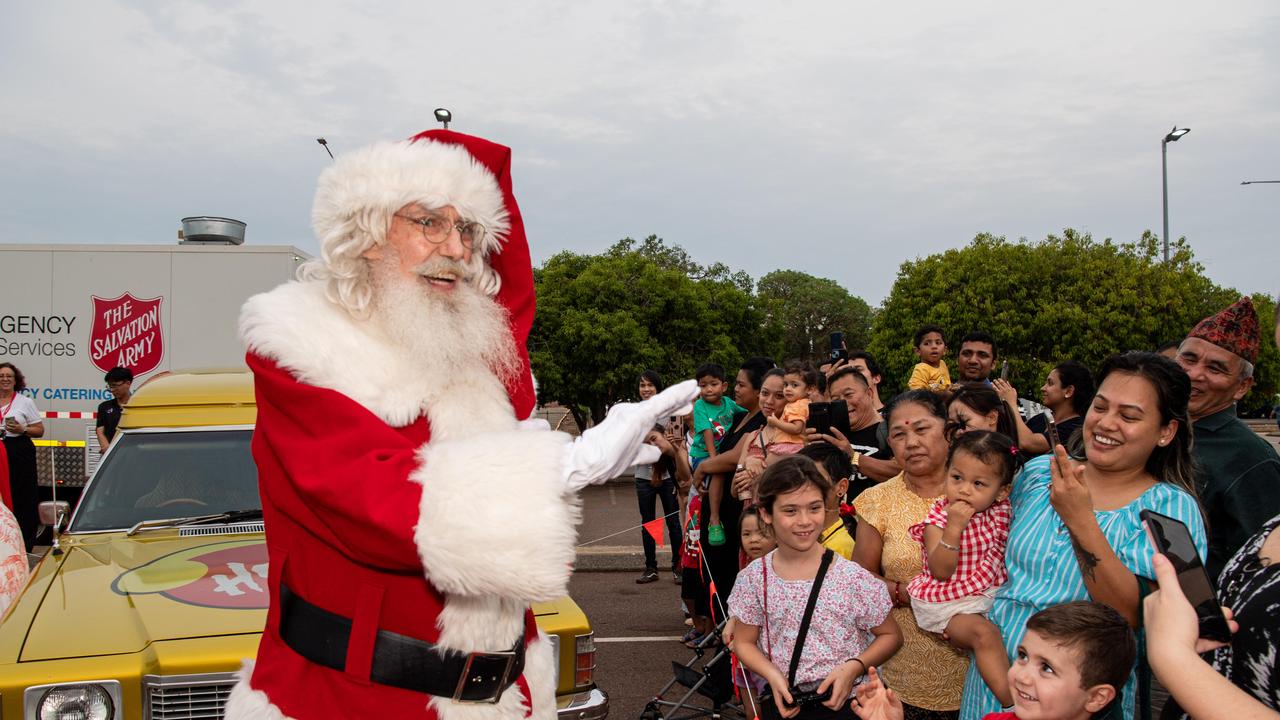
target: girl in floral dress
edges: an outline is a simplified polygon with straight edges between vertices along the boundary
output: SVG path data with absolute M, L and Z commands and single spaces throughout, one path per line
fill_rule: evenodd
M 869 668 L 888 659 L 901 644 L 901 631 L 888 613 L 891 605 L 885 585 L 859 566 L 829 552 L 817 541 L 824 525 L 826 498 L 831 486 L 810 458 L 792 456 L 779 459 L 762 474 L 758 490 L 761 518 L 772 530 L 778 549 L 749 564 L 739 576 L 729 600 L 729 613 L 737 620 L 733 648 L 743 665 L 767 681 L 773 700 L 760 702 L 763 718 L 853 718 L 850 703 L 854 684 Z M 800 651 L 794 678 L 787 677 L 804 613 L 819 570 L 827 567 L 812 615 L 811 628 Z M 792 705 L 794 688 L 828 695 L 825 701 Z

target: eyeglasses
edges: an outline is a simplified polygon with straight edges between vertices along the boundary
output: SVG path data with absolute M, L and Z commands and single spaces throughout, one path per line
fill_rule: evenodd
M 447 241 L 453 229 L 457 231 L 465 248 L 472 249 L 476 243 L 482 242 L 485 236 L 485 227 L 477 222 L 461 220 L 451 222 L 447 217 L 434 214 L 427 214 L 420 217 L 413 217 L 397 213 L 393 215 L 420 227 L 425 239 L 432 244 L 441 244 Z
M 117 382 L 111 382 L 107 383 L 107 388 L 111 390 L 119 389 L 126 386 L 130 385 L 131 381 L 119 381 Z

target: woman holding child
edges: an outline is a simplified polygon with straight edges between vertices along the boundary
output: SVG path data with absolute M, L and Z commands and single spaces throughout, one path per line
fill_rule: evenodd
M 1202 556 L 1206 548 L 1204 524 L 1192 487 L 1191 434 L 1186 411 L 1191 388 L 1186 374 L 1173 362 L 1151 353 L 1129 353 L 1107 359 L 1099 375 L 1099 387 L 1082 426 L 1087 460 L 1080 464 L 1070 459 L 1060 444 L 1054 454 L 1033 459 L 1015 479 L 1010 496 L 1013 518 L 1006 556 L 1008 581 L 997 593 L 988 618 L 999 628 L 1010 657 L 1021 644 L 1027 620 L 1039 610 L 1070 601 L 1092 599 L 1116 609 L 1133 627 L 1139 623 L 1140 578 L 1154 578 L 1151 554 L 1138 512 L 1148 508 L 1184 522 L 1189 528 Z M 965 685 L 961 718 L 975 720 L 1001 708 L 974 667 L 970 669 Z M 1123 715 L 1133 715 L 1135 681 L 1131 675 L 1123 693 Z
M 949 448 L 944 431 L 947 420 L 942 400 L 929 390 L 913 390 L 896 397 L 886 408 L 889 443 L 904 472 L 860 494 L 854 501 L 858 516 L 854 560 L 883 580 L 893 602 L 892 617 L 901 628 L 905 640 L 900 651 L 880 668 L 885 678 L 905 704 L 906 718 L 954 717 L 961 704 L 961 688 L 969 658 L 937 636 L 919 629 L 911 604 L 907 586 L 922 570 L 922 544 L 910 535 L 910 528 L 921 522 L 944 493 Z
M 771 359 L 758 357 L 744 361 L 735 379 L 733 390 L 735 402 L 745 410 L 735 415 L 731 427 L 719 444 L 719 454 L 700 463 L 694 472 L 693 487 L 702 487 L 705 479 L 717 474 L 726 480 L 718 511 L 726 536 L 726 542 L 718 547 L 702 542 L 702 548 L 718 591 L 725 598 L 732 590 L 739 566 L 740 537 L 738 525 L 743 506 L 738 493 L 731 480 L 742 454 L 744 437 L 764 426 L 765 418 L 759 405 L 765 377 L 775 365 Z M 696 591 L 699 598 L 697 604 L 700 609 L 710 610 L 707 600 L 710 590 L 703 588 Z M 701 537 L 707 537 L 710 512 L 703 512 L 701 518 Z M 686 582 L 699 578 L 693 585 L 701 585 L 699 573 L 686 573 Z M 720 619 L 721 607 L 715 607 L 716 618 Z

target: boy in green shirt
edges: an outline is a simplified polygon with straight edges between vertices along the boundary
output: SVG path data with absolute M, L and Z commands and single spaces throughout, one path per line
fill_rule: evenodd
M 695 401 L 693 414 L 694 420 L 693 437 L 689 450 L 692 472 L 703 461 L 717 454 L 718 443 L 732 427 L 734 414 L 746 411 L 724 395 L 728 387 L 724 367 L 715 363 L 706 363 L 697 368 L 695 376 L 700 392 L 699 398 Z M 707 538 L 708 543 L 715 546 L 723 545 L 726 539 L 722 525 L 718 524 L 708 525 Z M 721 491 L 714 497 L 708 497 L 709 505 L 717 511 L 711 515 L 718 517 L 718 505 L 722 491 L 722 483 L 715 483 Z M 704 487 L 698 490 L 705 493 L 708 489 Z

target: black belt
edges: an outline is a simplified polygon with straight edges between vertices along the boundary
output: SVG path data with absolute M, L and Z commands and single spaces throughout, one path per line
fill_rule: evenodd
M 524 669 L 525 641 L 522 634 L 510 651 L 482 653 L 466 653 L 446 648 L 418 639 L 384 630 L 377 630 L 369 679 L 374 682 L 469 703 L 496 703 L 503 692 L 519 678 Z M 280 634 L 286 645 L 311 662 L 340 671 L 345 671 L 348 644 L 353 623 L 350 619 L 323 609 L 305 600 L 281 583 L 279 594 L 281 607 Z

